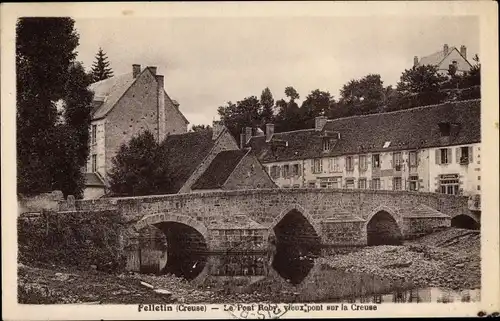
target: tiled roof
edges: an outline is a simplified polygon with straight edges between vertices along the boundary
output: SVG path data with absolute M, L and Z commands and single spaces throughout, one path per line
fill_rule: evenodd
M 469 100 L 452 103 L 420 107 L 393 112 L 349 117 L 329 120 L 322 131 L 307 130 L 279 133 L 274 134 L 270 143 L 265 143 L 265 137 L 252 137 L 249 144 L 261 162 L 269 162 L 304 159 L 327 156 L 331 156 L 423 148 L 454 145 L 468 144 L 480 142 L 480 100 Z M 322 136 L 325 131 L 340 133 L 340 138 L 329 152 L 322 152 Z M 442 139 L 439 128 L 439 122 L 446 122 L 459 125 L 456 127 L 452 126 L 452 133 L 449 139 Z M 279 140 L 288 142 L 288 146 L 283 145 L 272 148 Z M 387 148 L 383 147 L 386 142 L 391 142 Z
M 85 173 L 85 177 L 84 175 L 85 181 L 85 186 L 90 186 L 103 187 L 105 186 L 104 182 L 100 179 L 98 175 L 94 173 Z
M 133 84 L 135 80 L 132 73 L 126 73 L 128 74 L 119 75 L 94 83 L 89 86 L 89 89 L 94 92 L 94 103 L 95 110 L 93 114 L 93 119 L 97 119 L 105 117 L 132 84 Z M 100 104 L 97 102 L 103 102 Z
M 198 131 L 175 135 L 171 135 L 167 136 L 166 140 L 162 143 L 161 148 L 165 156 L 164 158 L 167 162 L 167 166 L 169 173 L 169 178 L 172 180 L 170 193 L 177 193 L 198 166 L 209 153 L 214 145 L 211 131 Z
M 463 57 L 466 62 L 470 65 L 466 58 L 461 55 L 459 50 L 455 47 L 450 47 L 447 55 L 444 54 L 444 50 L 439 51 L 427 56 L 421 58 L 418 62 L 419 66 L 426 65 L 430 65 L 439 66 L 443 60 L 455 50 Z M 445 67 L 448 68 L 448 66 Z
M 218 153 L 204 173 L 199 177 L 197 181 L 193 184 L 192 189 L 214 189 L 221 188 L 227 179 L 247 152 L 240 150 L 230 150 Z
M 92 109 L 93 116 L 92 114 L 93 119 L 99 119 L 106 116 L 134 82 L 138 78 L 133 78 L 133 73 L 128 73 L 126 74 L 114 76 L 98 82 L 94 83 L 89 86 L 89 89 L 94 92 L 94 99 L 92 103 L 93 111 Z M 189 124 L 189 122 L 179 109 L 179 104 L 176 100 L 171 100 L 178 114 L 182 117 L 185 122 Z M 165 90 L 165 100 L 170 99 Z M 149 70 L 149 68 L 145 68 L 142 72 Z M 140 75 L 136 76 L 140 78 Z

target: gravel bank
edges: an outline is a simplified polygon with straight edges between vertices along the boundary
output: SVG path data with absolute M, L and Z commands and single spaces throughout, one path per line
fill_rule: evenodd
M 320 259 L 334 268 L 339 268 L 348 272 L 358 272 L 367 273 L 394 280 L 403 280 L 411 282 L 419 287 L 439 287 L 457 290 L 480 288 L 481 277 L 480 266 L 480 237 L 479 232 L 452 228 L 426 236 L 401 246 L 384 246 L 366 247 L 359 251 L 343 255 L 332 256 Z

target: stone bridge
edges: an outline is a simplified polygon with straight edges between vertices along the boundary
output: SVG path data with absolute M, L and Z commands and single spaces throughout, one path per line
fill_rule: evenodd
M 314 248 L 325 246 L 355 246 L 398 243 L 402 239 L 413 238 L 451 225 L 453 220 L 461 224 L 479 224 L 479 214 L 469 211 L 467 197 L 440 194 L 399 191 L 347 190 L 301 188 L 297 189 L 268 189 L 225 191 L 138 197 L 112 198 L 94 200 L 64 201 L 60 203 L 60 211 L 81 211 L 118 210 L 129 226 L 123 233 L 124 248 L 150 247 L 159 248 L 167 243 L 171 256 L 174 248 L 181 252 L 190 250 L 194 253 L 198 251 L 256 251 L 268 249 L 269 244 L 294 246 L 302 244 Z

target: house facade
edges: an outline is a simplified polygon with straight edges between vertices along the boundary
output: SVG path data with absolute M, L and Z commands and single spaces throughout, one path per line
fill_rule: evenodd
M 386 113 L 351 117 L 329 120 L 322 116 L 316 118 L 315 128 L 274 134 L 274 126 L 268 123 L 265 135 L 251 136 L 251 129 L 242 134 L 241 138 L 245 146 L 250 146 L 277 185 L 282 188 L 300 188 L 304 187 L 418 191 L 470 196 L 477 199 L 481 193 L 481 179 L 480 164 L 481 150 L 480 127 L 480 100 L 470 100 L 422 107 Z
M 449 47 L 448 44 L 444 44 L 443 49 L 430 55 L 419 58 L 418 56 L 414 56 L 414 66 L 432 65 L 438 67 L 438 73 L 443 75 L 447 75 L 451 65 L 453 65 L 458 73 L 463 73 L 469 71 L 472 66 L 467 57 L 467 48 L 463 45 L 458 49 L 455 47 Z
M 189 122 L 179 110 L 179 105 L 168 96 L 164 88 L 164 75 L 157 75 L 157 68 L 151 66 L 141 70 L 141 66 L 134 64 L 130 73 L 115 76 L 92 84 L 89 89 L 94 92 L 92 118 L 90 130 L 89 157 L 85 171 L 86 185 L 84 192 L 84 198 L 96 198 L 106 194 L 108 183 L 108 173 L 112 166 L 112 160 L 122 144 L 127 142 L 134 136 L 145 130 L 150 130 L 158 141 L 163 141 L 168 135 L 186 133 Z

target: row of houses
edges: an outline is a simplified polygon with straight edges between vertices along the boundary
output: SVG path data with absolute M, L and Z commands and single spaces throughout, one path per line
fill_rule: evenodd
M 400 190 L 443 193 L 458 195 L 480 195 L 481 189 L 480 156 L 480 100 L 470 100 L 422 107 L 386 113 L 342 118 L 329 120 L 325 116 L 316 117 L 315 128 L 288 132 L 274 133 L 274 124 L 267 124 L 265 134 L 257 130 L 254 137 L 252 128 L 248 128 L 241 134 L 240 143 L 244 147 L 250 147 L 279 187 L 286 188 L 300 188 L 304 187 L 391 190 Z

